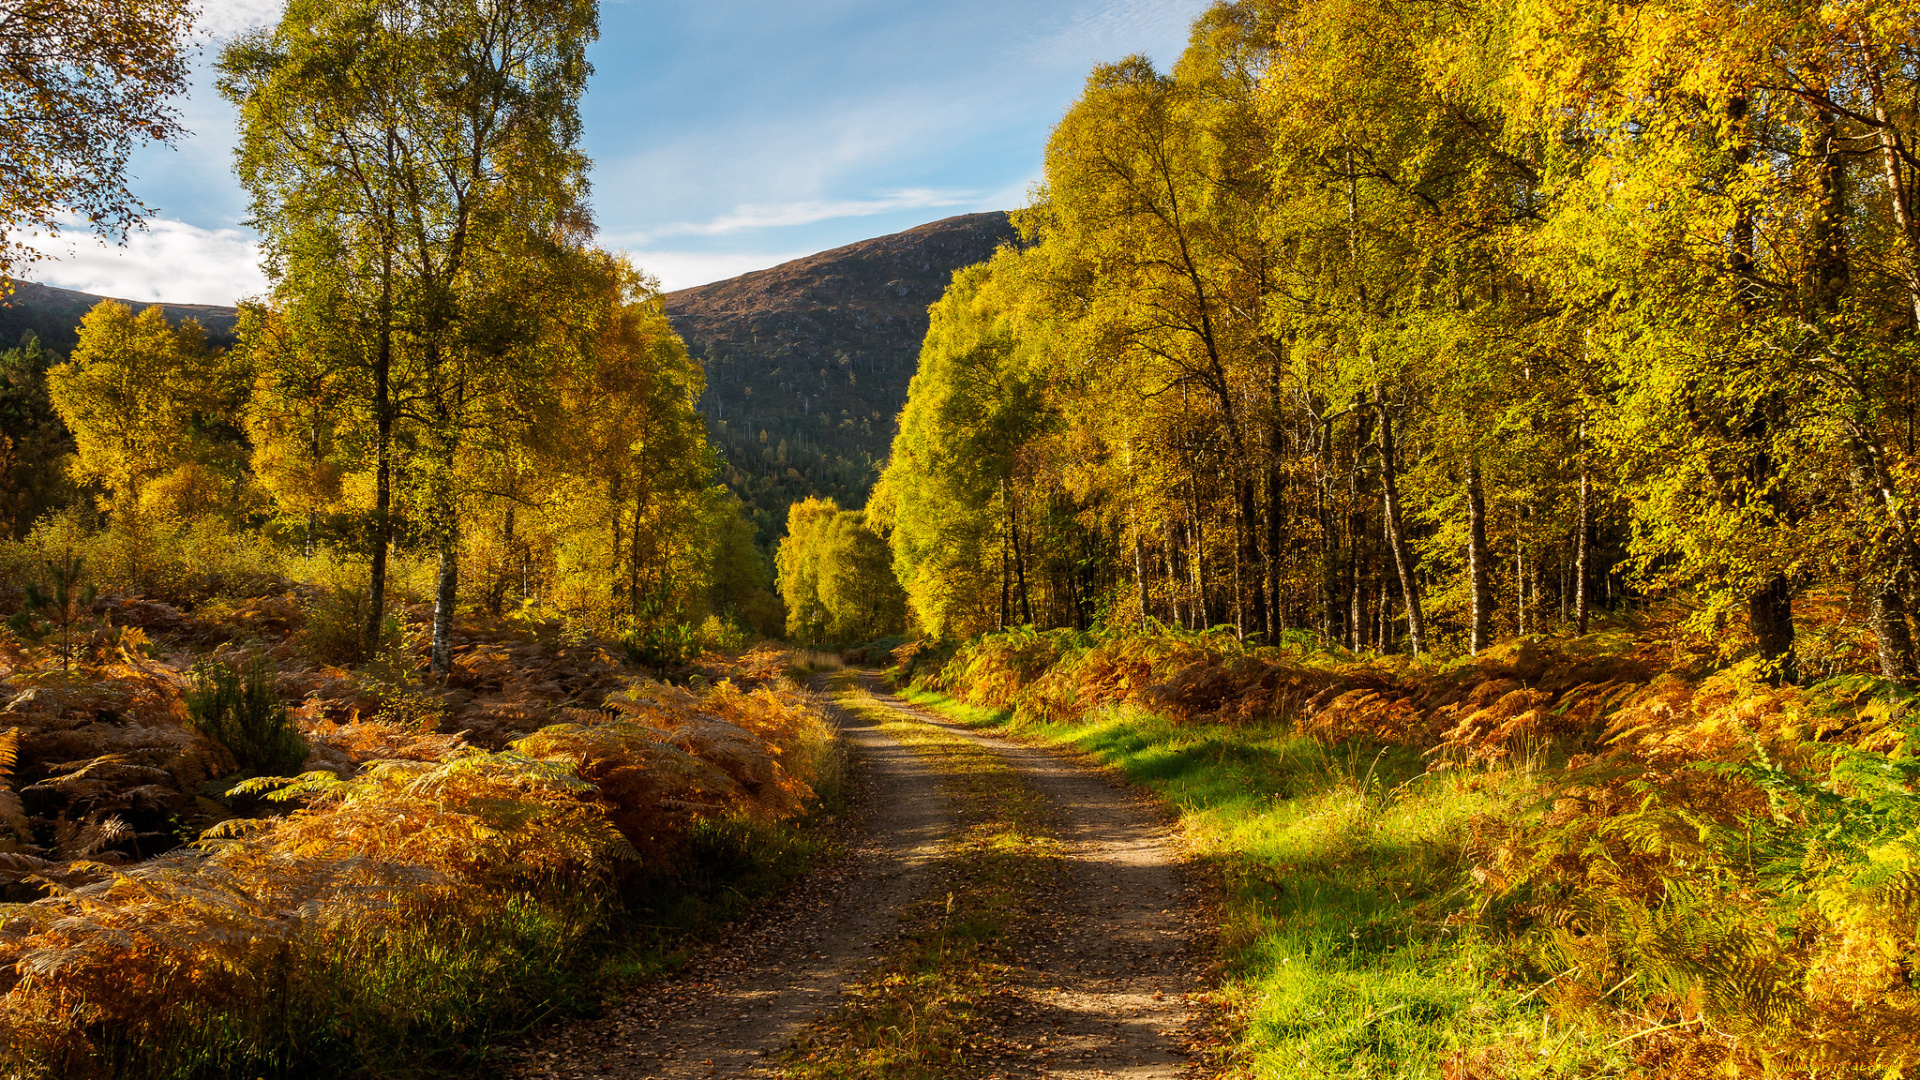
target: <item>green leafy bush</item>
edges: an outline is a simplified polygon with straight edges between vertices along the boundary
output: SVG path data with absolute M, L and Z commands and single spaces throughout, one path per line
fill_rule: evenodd
M 731 620 L 717 615 L 709 615 L 701 625 L 699 632 L 700 643 L 707 650 L 731 654 L 742 652 L 751 644 L 752 634 Z
M 185 698 L 191 727 L 228 748 L 244 769 L 262 775 L 290 775 L 298 771 L 310 752 L 284 706 L 273 693 L 271 672 L 263 658 L 256 657 L 242 674 L 222 662 L 202 663 L 194 668 Z
M 699 633 L 692 626 L 682 623 L 656 625 L 633 631 L 623 638 L 622 643 L 629 661 L 637 665 L 658 669 L 684 664 L 701 654 L 702 646 Z

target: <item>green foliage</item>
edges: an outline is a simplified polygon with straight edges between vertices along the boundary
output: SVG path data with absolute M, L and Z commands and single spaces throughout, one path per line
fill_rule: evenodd
M 74 441 L 54 407 L 48 390 L 47 373 L 59 359 L 34 336 L 27 336 L 18 347 L 0 354 L 0 538 L 20 539 L 37 520 L 73 497 L 65 460 L 74 450 Z
M 73 631 L 84 622 L 90 630 L 93 623 L 92 607 L 98 591 L 97 585 L 84 581 L 84 560 L 68 550 L 62 558 L 45 560 L 44 567 L 51 581 L 51 586 L 29 581 L 24 585 L 25 595 L 21 609 L 8 619 L 6 626 L 22 639 L 36 642 L 58 632 L 58 645 L 63 670 L 70 668 L 74 657 Z
M 255 656 L 241 671 L 219 661 L 203 661 L 194 668 L 184 699 L 191 727 L 230 750 L 243 769 L 262 776 L 287 776 L 296 773 L 308 757 L 307 744 L 275 691 L 273 673 L 264 656 Z
M 746 507 L 736 496 L 714 492 L 709 497 L 712 570 L 707 608 L 715 616 L 768 637 L 778 637 L 784 628 L 785 614 L 772 588 L 772 577 L 766 556 L 755 542 L 755 528 L 746 515 Z
M 597 6 L 590 1 L 496 6 L 464 0 L 372 0 L 349 4 L 291 3 L 276 26 L 236 37 L 220 55 L 221 91 L 241 113 L 237 169 L 251 195 L 274 286 L 276 332 L 254 335 L 267 379 L 257 428 L 269 448 L 291 436 L 298 451 L 261 460 L 285 506 L 297 512 L 331 500 L 337 416 L 313 423 L 314 408 L 351 400 L 364 417 L 362 461 L 373 472 L 370 638 L 384 612 L 384 568 L 397 498 L 413 514 L 439 560 L 431 665 L 447 675 L 470 492 L 514 495 L 536 485 L 522 473 L 529 422 L 545 416 L 569 360 L 582 357 L 599 372 L 619 371 L 684 392 L 685 371 L 636 362 L 621 345 L 596 350 L 600 333 L 615 337 L 648 311 L 630 267 L 584 248 L 584 171 L 577 106 L 589 69 L 584 50 L 597 33 Z M 544 430 L 589 435 L 635 421 L 617 402 Z M 624 490 L 607 492 L 615 518 L 627 510 Z M 396 491 L 394 457 L 405 450 L 405 485 Z M 670 334 L 654 334 L 660 348 L 676 345 Z
M 629 633 L 621 640 L 629 662 L 657 670 L 681 666 L 698 657 L 702 650 L 701 635 L 695 627 L 682 623 L 655 625 Z
M 787 608 L 787 635 L 801 644 L 863 641 L 905 630 L 906 600 L 892 569 L 890 554 L 884 540 L 870 528 L 865 513 L 841 510 L 833 501 L 814 498 L 795 504 L 789 512 L 789 534 L 781 540 L 776 556 L 781 594 Z

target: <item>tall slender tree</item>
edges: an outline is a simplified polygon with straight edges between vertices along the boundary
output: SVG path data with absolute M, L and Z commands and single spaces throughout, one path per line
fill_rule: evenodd
M 469 436 L 516 381 L 538 377 L 537 320 L 516 294 L 549 261 L 588 233 L 577 105 L 589 71 L 583 52 L 598 30 L 593 0 L 359 0 L 349 3 L 294 0 L 276 28 L 239 38 L 221 56 L 222 89 L 243 113 L 238 168 L 254 199 L 254 222 L 265 237 L 276 294 L 293 314 L 296 333 L 333 337 L 345 362 L 364 374 L 359 399 L 370 414 L 376 479 L 369 640 L 378 632 L 392 529 L 394 431 L 407 424 L 415 450 L 416 503 L 439 558 L 431 662 L 436 673 L 450 671 L 450 630 L 457 598 L 462 499 L 458 465 Z

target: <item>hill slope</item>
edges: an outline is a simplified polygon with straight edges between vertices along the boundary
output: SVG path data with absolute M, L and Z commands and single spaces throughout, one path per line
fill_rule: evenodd
M 50 349 L 63 354 L 70 352 L 75 343 L 77 326 L 87 311 L 107 297 L 17 280 L 13 286 L 13 294 L 0 302 L 0 349 L 13 347 L 25 333 L 33 333 Z M 220 347 L 231 346 L 238 313 L 235 308 L 211 305 L 161 304 L 168 319 L 177 322 L 186 317 L 194 317 L 207 331 L 210 342 Z M 136 311 L 152 305 L 144 302 L 121 300 Z
M 962 215 L 845 246 L 743 276 L 672 293 L 665 298 L 670 319 L 707 370 L 707 391 L 701 405 L 725 461 L 725 481 L 749 503 L 763 544 L 783 532 L 787 505 L 810 495 L 827 495 L 852 508 L 863 505 L 887 455 L 928 324 L 928 307 L 942 296 L 955 270 L 983 261 L 1016 236 L 1007 213 Z M 0 307 L 0 349 L 9 348 L 30 331 L 56 353 L 70 352 L 81 316 L 106 297 L 22 281 Z M 210 305 L 164 304 L 168 319 L 197 318 L 216 345 L 231 346 L 237 309 Z
M 773 268 L 670 294 L 665 298 L 672 323 L 706 367 L 708 386 L 701 406 L 726 460 L 726 481 L 751 505 L 763 542 L 783 532 L 786 506 L 811 494 L 830 495 L 846 506 L 862 506 L 888 452 L 928 325 L 928 307 L 943 294 L 955 270 L 984 260 L 1015 235 L 1006 212 L 954 217 L 803 258 Z

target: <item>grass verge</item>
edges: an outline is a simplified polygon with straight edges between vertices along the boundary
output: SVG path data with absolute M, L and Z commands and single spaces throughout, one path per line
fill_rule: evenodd
M 1131 707 L 1109 707 L 1070 723 L 1013 722 L 1006 713 L 971 706 L 937 693 L 908 690 L 901 697 L 971 727 L 1077 749 L 1117 768 L 1178 811 L 1190 850 L 1219 884 L 1224 972 L 1220 1003 L 1236 1029 L 1222 1071 L 1266 1077 L 1431 1077 L 1472 1075 L 1471 1048 L 1497 1044 L 1516 1050 L 1502 1062 L 1503 1076 L 1550 1075 L 1593 1058 L 1578 1037 L 1555 1030 L 1532 996 L 1502 985 L 1506 958 L 1468 919 L 1466 837 L 1476 817 L 1523 815 L 1537 786 L 1526 770 L 1430 772 L 1412 750 L 1327 746 L 1274 725 L 1180 725 Z
M 942 846 L 934 872 L 938 891 L 905 911 L 905 928 L 894 946 L 868 974 L 848 989 L 848 1003 L 809 1030 L 785 1064 L 785 1075 L 797 1080 L 885 1077 L 889 1080 L 965 1076 L 990 1066 L 996 1050 L 988 1033 L 988 1006 L 1010 975 L 1008 944 L 1021 915 L 1056 873 L 1058 852 L 1049 836 L 1047 804 L 1034 787 L 993 753 L 936 726 L 907 717 L 841 679 L 835 696 L 840 707 L 880 722 L 880 729 L 928 759 L 943 778 L 943 792 L 952 803 L 955 832 Z

